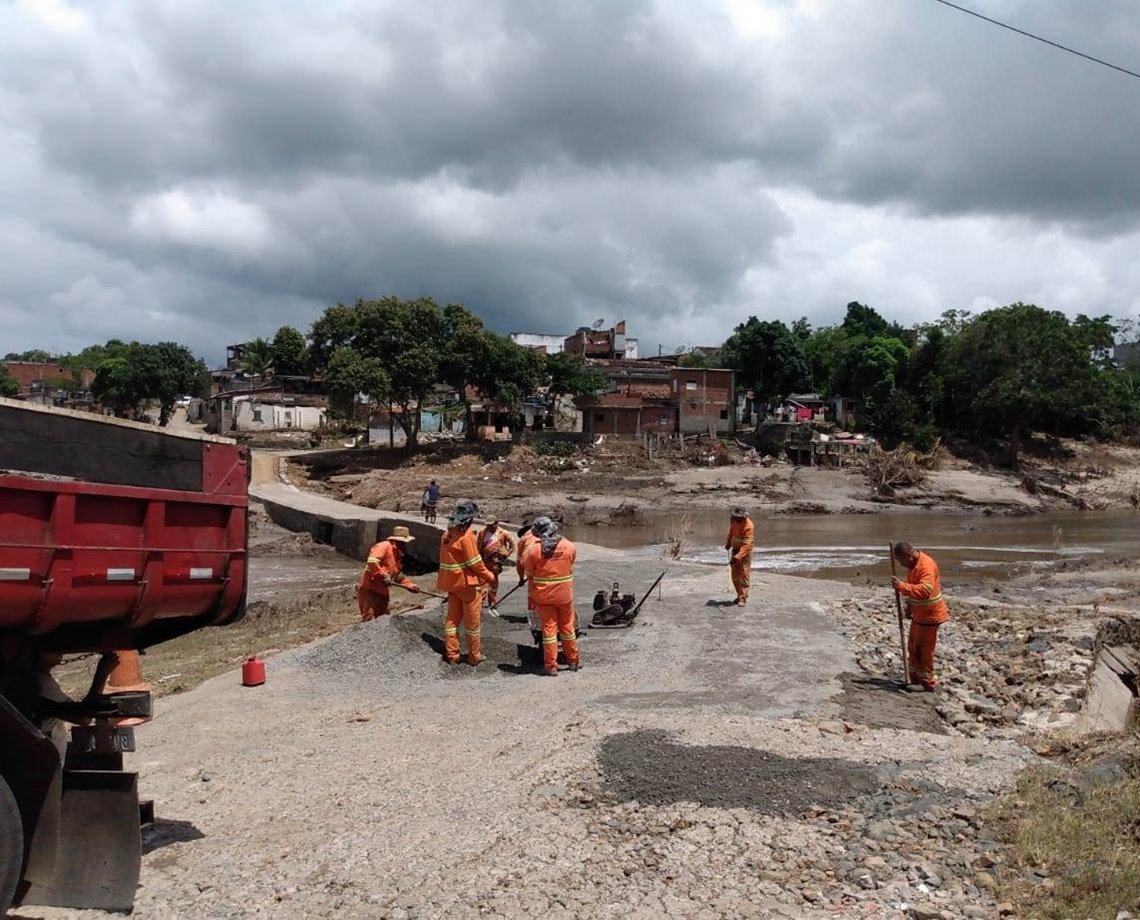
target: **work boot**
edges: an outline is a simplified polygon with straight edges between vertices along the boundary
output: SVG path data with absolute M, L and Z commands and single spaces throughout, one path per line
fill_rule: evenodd
M 928 688 L 921 684 L 917 683 L 910 683 L 905 686 L 905 690 L 910 693 L 917 693 L 932 692 L 933 688 Z
M 573 672 L 578 672 L 581 668 L 581 662 L 577 662 L 569 665 L 569 670 Z
M 476 667 L 487 659 L 480 654 L 473 656 L 470 652 L 466 657 L 467 664 L 473 667 Z
M 460 663 L 460 658 L 448 658 L 447 656 L 443 656 L 443 663 L 453 666 Z
M 544 669 L 544 675 L 550 677 L 557 677 L 559 672 L 557 668 L 552 668 L 550 669 Z

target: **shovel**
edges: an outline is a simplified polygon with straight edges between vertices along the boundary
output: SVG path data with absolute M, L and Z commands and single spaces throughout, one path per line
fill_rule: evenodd
M 904 617 L 900 593 L 896 587 L 894 591 L 901 651 L 903 674 L 902 683 L 905 687 L 909 682 L 909 669 L 907 643 L 905 634 Z M 892 576 L 897 577 L 896 563 L 892 543 L 888 548 L 891 565 Z

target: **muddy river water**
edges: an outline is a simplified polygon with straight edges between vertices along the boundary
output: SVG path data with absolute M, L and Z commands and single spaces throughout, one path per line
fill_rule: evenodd
M 755 516 L 757 550 L 753 561 L 755 570 L 847 579 L 885 574 L 888 542 L 903 539 L 932 552 L 944 573 L 964 577 L 1006 576 L 1027 573 L 1078 557 L 1140 555 L 1140 512 L 1056 512 L 1014 517 L 981 514 L 942 514 L 901 512 L 863 515 Z M 657 554 L 677 529 L 677 515 L 650 515 L 647 527 L 567 526 L 564 531 L 570 539 Z M 725 565 L 723 545 L 728 519 L 724 512 L 698 511 L 688 515 L 691 529 L 685 541 L 684 559 L 711 565 Z

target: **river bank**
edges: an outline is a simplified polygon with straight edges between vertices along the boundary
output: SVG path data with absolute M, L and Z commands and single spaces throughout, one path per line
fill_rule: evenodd
M 1017 475 L 945 456 L 920 485 L 898 489 L 889 495 L 876 495 L 861 469 L 802 468 L 783 462 L 764 465 L 754 453 L 734 448 L 725 455 L 730 465 L 701 466 L 684 457 L 649 457 L 640 443 L 612 440 L 570 452 L 546 456 L 525 445 L 476 445 L 453 441 L 427 445 L 415 452 L 380 448 L 295 454 L 286 459 L 286 475 L 296 486 L 371 508 L 415 513 L 426 484 L 434 478 L 442 487 L 441 511 L 447 511 L 457 501 L 468 497 L 507 520 L 527 520 L 539 513 L 550 513 L 571 525 L 641 526 L 652 513 L 697 513 L 743 503 L 751 512 L 776 515 L 865 514 L 905 510 L 1020 516 L 1051 510 L 1120 510 L 1140 507 L 1140 449 L 1066 442 L 1048 456 L 1026 457 Z

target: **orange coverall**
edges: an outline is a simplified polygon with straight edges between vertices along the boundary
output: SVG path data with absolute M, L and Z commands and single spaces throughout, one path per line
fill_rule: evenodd
M 526 577 L 523 562 L 531 547 L 540 543 L 539 538 L 531 532 L 528 532 L 518 540 L 516 570 L 520 580 Z M 536 610 L 533 589 L 533 581 L 527 585 L 527 610 Z
M 494 577 L 488 592 L 488 605 L 496 608 L 500 581 L 499 576 L 505 562 L 509 560 L 511 553 L 514 549 L 514 539 L 506 529 L 499 527 L 492 534 L 489 527 L 485 527 L 478 535 L 478 544 L 482 558 Z
M 544 554 L 540 543 L 527 551 L 521 563 L 525 574 L 531 579 L 532 595 L 541 624 L 544 667 L 548 673 L 557 673 L 558 644 L 560 640 L 568 663 L 574 669 L 580 664 L 580 654 L 576 637 L 573 586 L 573 567 L 576 557 L 576 549 L 569 540 L 562 538 L 549 557 Z
M 948 606 L 943 598 L 940 581 L 940 571 L 935 561 L 924 552 L 919 552 L 916 564 L 907 571 L 906 581 L 901 583 L 898 589 L 905 601 L 911 622 L 908 637 L 908 683 L 919 683 L 930 690 L 937 685 L 934 666 L 938 627 L 949 619 Z
M 403 551 L 391 542 L 385 540 L 377 543 L 370 549 L 367 561 L 357 593 L 361 622 L 367 622 L 388 614 L 390 598 L 389 585 L 393 583 L 408 587 L 415 587 L 414 583 L 402 574 L 402 563 Z
M 730 563 L 732 583 L 737 594 L 737 603 L 742 604 L 747 601 L 749 595 L 754 539 L 754 523 L 746 516 L 743 520 L 732 518 L 726 539 L 725 548 L 730 551 Z
M 440 566 L 437 578 L 437 590 L 448 594 L 448 604 L 444 622 L 444 657 L 450 663 L 458 663 L 460 656 L 458 629 L 462 622 L 467 636 L 467 661 L 474 666 L 484 659 L 481 654 L 481 616 L 482 594 L 480 587 L 491 583 L 493 576 L 484 563 L 477 548 L 475 532 L 468 528 L 450 528 L 441 536 L 440 555 Z

